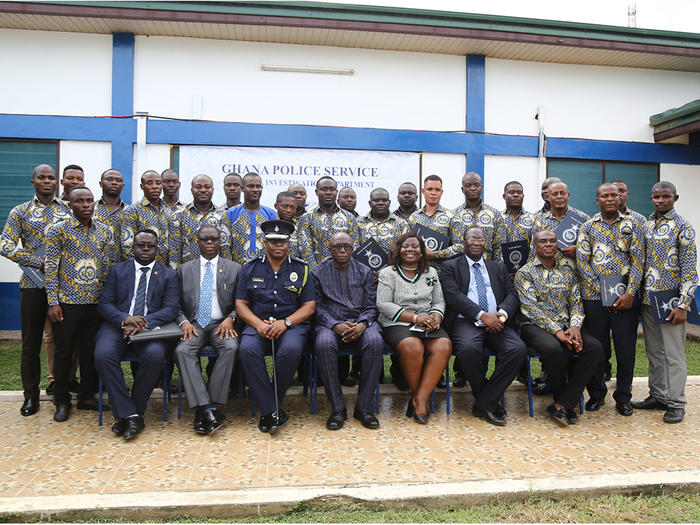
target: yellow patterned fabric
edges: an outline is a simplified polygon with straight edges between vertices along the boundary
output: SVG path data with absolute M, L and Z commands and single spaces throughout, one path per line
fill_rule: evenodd
M 534 246 L 533 243 L 535 234 L 543 230 L 555 231 L 562 219 L 558 219 L 554 217 L 551 210 L 547 210 L 535 215 L 535 221 L 532 230 L 532 239 L 530 245 L 530 251 L 529 260 L 533 260 L 535 256 Z M 576 272 L 576 259 L 562 256 L 557 258 L 557 265 L 567 267 Z M 587 214 L 579 210 L 569 206 L 567 212 L 572 211 L 583 223 L 591 218 Z
M 170 210 L 161 198 L 158 210 L 145 197 L 137 203 L 128 206 L 124 213 L 121 231 L 121 243 L 122 255 L 124 259 L 133 259 L 133 243 L 135 233 L 142 229 L 150 229 L 155 231 L 158 236 L 158 252 L 155 259 L 165 265 L 168 265 L 168 231 L 171 214 Z
M 454 215 L 453 222 L 453 234 L 451 238 L 453 245 L 461 245 L 464 234 L 468 228 L 474 227 L 478 227 L 483 229 L 485 236 L 485 246 L 483 256 L 485 259 L 499 262 L 503 262 L 501 245 L 507 241 L 507 234 L 504 220 L 499 210 L 483 202 L 475 213 L 464 203 L 453 210 Z
M 96 304 L 102 290 L 102 286 L 110 266 L 116 262 L 115 246 L 110 229 L 100 222 L 92 220 L 87 233 L 82 225 L 74 218 L 70 218 L 49 229 L 47 239 L 45 270 L 45 286 L 49 305 L 56 305 L 60 303 L 73 304 Z
M 174 215 L 170 221 L 169 238 L 169 260 L 172 268 L 200 257 L 199 247 L 197 243 L 197 231 L 205 224 L 213 225 L 219 229 L 220 235 L 220 248 L 219 255 L 231 260 L 231 237 L 230 222 L 225 212 L 218 209 L 212 204 L 207 212 L 202 213 L 195 207 L 194 203 L 190 203 L 182 210 Z
M 396 216 L 392 212 L 384 221 L 378 221 L 372 218 L 370 214 L 360 218 L 358 222 L 360 234 L 360 239 L 359 244 L 361 245 L 371 238 L 375 239 L 386 253 L 389 254 L 397 238 L 410 229 L 407 221 Z
M 613 223 L 609 224 L 602 219 L 601 213 L 596 213 L 594 217 L 582 225 L 579 231 L 576 253 L 577 266 L 582 285 L 582 299 L 587 300 L 601 300 L 600 275 L 610 276 L 617 275 L 628 276 L 627 293 L 634 296 L 641 286 L 643 274 L 645 232 L 629 216 L 619 214 Z
M 556 266 L 552 269 L 547 269 L 535 255 L 535 258 L 516 272 L 514 280 L 517 293 L 519 297 L 523 324 L 533 324 L 553 334 L 560 330 L 565 330 L 572 326 L 582 327 L 584 316 L 584 312 L 578 283 L 573 271 L 566 267 Z
M 439 205 L 435 212 L 431 215 L 427 214 L 424 207 L 415 211 L 408 219 L 409 226 L 412 230 L 416 224 L 420 224 L 437 232 L 445 236 L 452 241 L 459 234 L 455 234 L 455 224 L 453 212 Z M 453 244 L 435 253 L 435 258 L 437 262 L 441 262 L 464 252 L 460 239 L 457 244 Z
M 115 244 L 115 252 L 117 255 L 117 262 L 124 260 L 121 244 L 121 229 L 125 212 L 127 205 L 121 199 L 117 208 L 111 211 L 109 209 L 103 198 L 100 198 L 95 204 L 93 219 L 98 221 L 109 227 Z
M 535 219 L 535 214 L 528 212 L 521 208 L 520 212 L 514 217 L 508 213 L 508 210 L 504 210 L 501 214 L 503 218 L 506 230 L 506 242 L 512 242 L 525 240 L 530 243 L 532 236 L 532 231 Z
M 33 255 L 36 251 L 45 245 L 48 232 L 51 227 L 73 216 L 71 211 L 63 201 L 55 197 L 47 205 L 43 205 L 35 195 L 33 199 L 14 207 L 10 212 L 0 238 L 0 253 L 15 263 L 35 268 L 40 268 L 45 257 Z M 38 288 L 31 280 L 22 275 L 20 282 L 20 288 Z
M 673 209 L 664 214 L 656 225 L 654 213 L 650 217 L 647 224 L 646 239 L 646 265 L 642 298 L 645 305 L 651 305 L 647 292 L 680 289 L 681 297 L 678 306 L 689 311 L 697 284 L 697 253 L 695 239 L 695 232 L 691 224 Z
M 351 237 L 356 248 L 358 247 L 359 233 L 357 220 L 351 213 L 336 206 L 334 210 L 330 213 L 323 212 L 317 207 L 301 216 L 298 221 L 297 230 L 297 249 L 302 259 L 311 266 L 319 263 L 330 255 L 329 244 L 330 238 L 336 233 L 342 232 L 346 233 Z

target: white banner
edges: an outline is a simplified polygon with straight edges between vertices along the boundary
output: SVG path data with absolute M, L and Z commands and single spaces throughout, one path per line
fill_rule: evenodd
M 264 188 L 261 201 L 264 206 L 272 207 L 279 192 L 285 191 L 291 183 L 301 183 L 307 190 L 307 206 L 318 202 L 314 191 L 316 182 L 321 176 L 331 176 L 337 181 L 339 189 L 346 186 L 352 187 L 357 195 L 357 212 L 364 216 L 369 210 L 369 195 L 374 188 L 385 188 L 390 194 L 392 211 L 398 206 L 396 199 L 398 188 L 403 182 L 411 182 L 419 186 L 419 157 L 418 153 L 352 150 L 234 147 L 180 146 L 179 161 L 181 185 L 180 198 L 183 202 L 192 202 L 190 190 L 192 178 L 199 174 L 209 175 L 214 181 L 215 190 L 213 200 L 216 205 L 222 205 L 225 201 L 223 190 L 223 179 L 226 174 L 234 172 L 244 175 L 249 172 L 258 173 L 262 178 Z

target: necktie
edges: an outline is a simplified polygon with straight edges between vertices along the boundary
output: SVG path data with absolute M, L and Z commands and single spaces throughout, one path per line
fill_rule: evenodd
M 211 322 L 212 302 L 212 292 L 214 280 L 211 262 L 207 262 L 205 271 L 200 290 L 199 306 L 198 310 L 197 321 L 201 327 L 205 327 Z
M 481 272 L 479 263 L 474 263 L 472 267 L 474 271 L 474 275 L 476 287 L 477 288 L 478 300 L 480 306 L 485 313 L 489 311 L 488 303 L 486 286 Z
M 148 271 L 151 269 L 147 267 L 141 267 L 140 269 L 142 273 L 140 277 L 135 300 L 134 307 L 133 316 L 143 316 L 145 311 L 145 307 L 147 290 L 147 279 Z

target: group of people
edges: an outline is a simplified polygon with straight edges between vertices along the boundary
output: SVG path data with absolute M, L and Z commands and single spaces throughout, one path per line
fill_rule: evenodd
M 282 404 L 307 345 L 313 348 L 331 409 L 325 427 L 340 430 L 348 416 L 342 389 L 348 371 L 339 354 L 353 353 L 360 386 L 352 416 L 368 429 L 380 427 L 371 405 L 387 345 L 396 353 L 391 375 L 410 389 L 406 415 L 421 424 L 429 423 L 429 395 L 440 383 L 451 355 L 455 354 L 455 385 L 468 380 L 474 398 L 473 415 L 500 427 L 507 423 L 501 397 L 523 366 L 528 352 L 539 354 L 554 399 L 545 412 L 561 426 L 578 422 L 574 408 L 587 388 L 589 412 L 605 405 L 613 339 L 617 365 L 615 410 L 626 417 L 636 409 L 662 409 L 665 423 L 682 422 L 686 400 L 685 326 L 697 283 L 695 229 L 673 209 L 678 196 L 671 182 L 655 183 L 650 195 L 655 211 L 648 219 L 627 208 L 627 185 L 621 180 L 599 185 L 595 198 L 601 212 L 591 217 L 569 205 L 569 189 L 560 179 L 548 178 L 542 186 L 543 207 L 534 214 L 523 210 L 523 185 L 515 180 L 504 187 L 504 212 L 482 202 L 482 176 L 470 171 L 461 180 L 465 203 L 451 211 L 440 205 L 444 182 L 435 174 L 422 180 L 423 208 L 417 208 L 418 188 L 408 181 L 398 188 L 398 208 L 392 212 L 390 194 L 381 187 L 370 192 L 370 212 L 361 218 L 355 211 L 357 196 L 328 176 L 316 181 L 317 206 L 307 210 L 305 187 L 297 183 L 277 195 L 274 210 L 260 204 L 264 181 L 257 173 L 224 177 L 225 206 L 213 205 L 214 184 L 206 174 L 192 178 L 190 205 L 179 201 L 180 180 L 176 170 L 146 171 L 141 177 L 142 199 L 129 207 L 122 201 L 123 177 L 117 169 L 106 170 L 100 178 L 101 198 L 96 201 L 78 165 L 67 166 L 61 175 L 62 195 L 57 197 L 58 177 L 49 165 L 38 165 L 31 175 L 35 197 L 12 210 L 0 238 L 0 253 L 21 266 L 22 378 L 25 399 L 19 412 L 28 417 L 39 410 L 40 352 L 43 339 L 47 350 L 56 422 L 67 421 L 71 411 L 71 391 L 78 391 L 77 409 L 96 410 L 97 373 L 105 383 L 115 420 L 112 431 L 128 441 L 143 431 L 146 404 L 172 351 L 199 434 L 210 435 L 223 425 L 234 363 L 238 360 L 260 416 L 258 429 L 272 434 L 289 420 Z M 637 403 L 631 400 L 637 326 L 641 316 L 649 364 L 649 397 Z M 125 384 L 120 362 L 126 355 L 137 357 L 132 388 Z M 199 353 L 209 345 L 217 353 L 203 378 Z M 488 354 L 497 357 L 494 372 L 487 378 Z M 264 355 L 273 354 L 273 375 L 268 374 Z M 74 383 L 76 361 L 81 369 L 79 386 Z

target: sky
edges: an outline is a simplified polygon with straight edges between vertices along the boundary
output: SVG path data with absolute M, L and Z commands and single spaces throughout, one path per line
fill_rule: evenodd
M 354 4 L 385 6 L 500 15 L 540 19 L 579 22 L 628 27 L 628 5 L 636 5 L 636 27 L 641 28 L 696 33 L 700 33 L 700 0 L 513 0 L 320 0 L 329 3 Z

